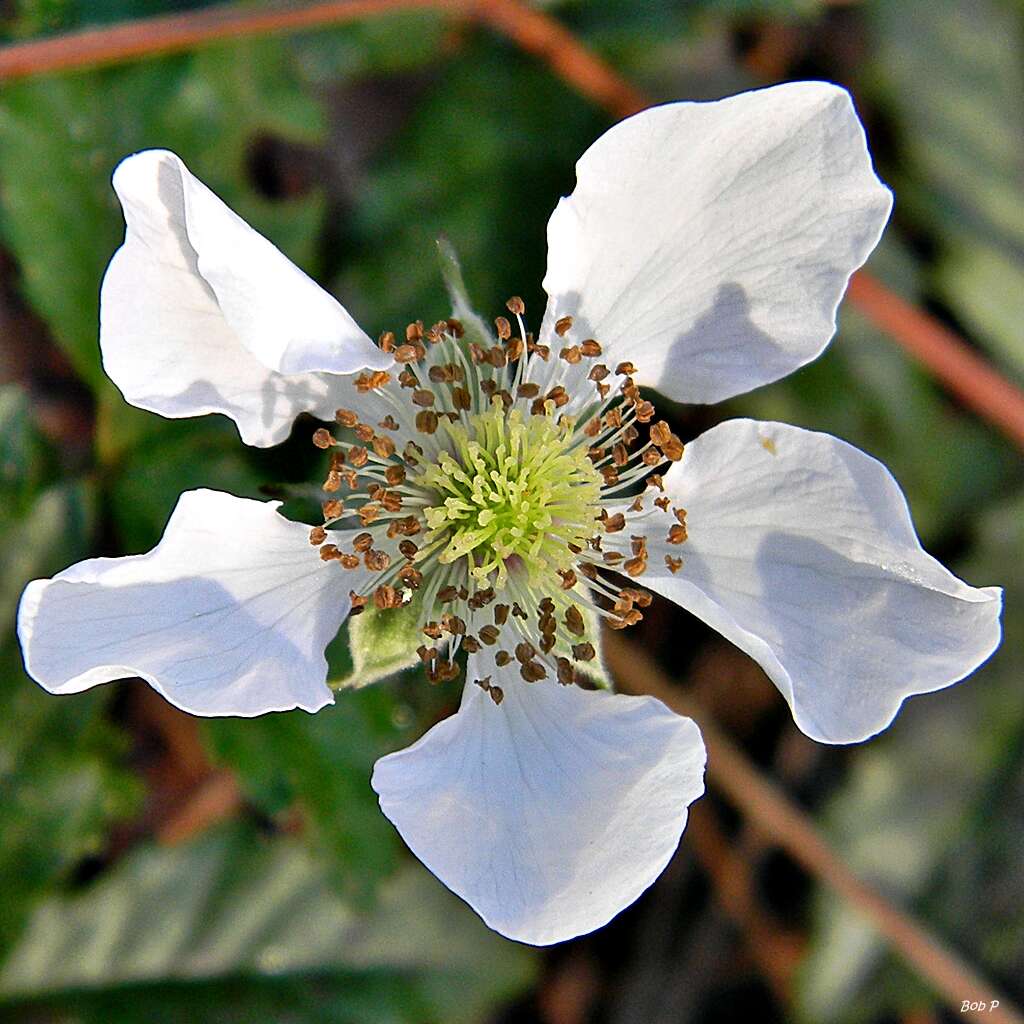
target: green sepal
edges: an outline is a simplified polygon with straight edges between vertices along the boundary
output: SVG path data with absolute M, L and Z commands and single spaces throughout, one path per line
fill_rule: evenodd
M 350 618 L 348 632 L 353 667 L 350 675 L 328 682 L 332 689 L 361 688 L 419 663 L 417 648 L 425 643 L 425 639 L 420 629 L 422 617 L 422 601 L 416 596 L 412 601 L 400 608 L 380 610 L 370 605 L 360 614 Z
M 574 663 L 576 670 L 587 676 L 598 688 L 614 692 L 614 682 L 608 670 L 604 656 L 603 632 L 600 621 L 596 613 L 586 605 L 580 604 L 580 609 L 584 617 L 585 629 L 585 637 L 595 648 L 596 656 L 592 661 L 585 663 L 578 662 Z
M 437 238 L 436 243 L 441 273 L 453 307 L 453 314 L 462 324 L 466 332 L 467 340 L 489 347 L 497 342 L 485 320 L 474 311 L 469 299 L 459 259 L 449 239 L 443 234 Z

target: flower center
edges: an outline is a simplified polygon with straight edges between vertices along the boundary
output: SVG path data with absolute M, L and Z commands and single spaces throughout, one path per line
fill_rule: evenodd
M 429 465 L 415 481 L 438 494 L 439 503 L 423 510 L 428 528 L 427 543 L 443 538 L 444 544 L 437 561 L 446 565 L 467 557 L 469 576 L 481 584 L 491 581 L 498 590 L 506 586 L 510 560 L 519 558 L 532 584 L 570 570 L 575 560 L 573 549 L 580 550 L 596 528 L 602 479 L 587 455 L 587 447 L 574 442 L 574 421 L 567 417 L 557 422 L 550 416 L 534 416 L 524 422 L 521 410 L 506 411 L 498 399 L 490 411 L 469 416 L 465 424 L 445 422 L 444 428 L 452 443 L 453 452 L 441 451 L 438 464 Z
M 427 329 L 419 322 L 408 325 L 401 345 L 390 331 L 381 336 L 381 347 L 393 355 L 396 367 L 355 377 L 360 413 L 340 408 L 335 414 L 342 438 L 323 427 L 314 433 L 314 444 L 333 453 L 324 489 L 323 525 L 311 528 L 310 539 L 324 558 L 351 572 L 351 615 L 369 606 L 382 611 L 407 606 L 416 591 L 424 644 L 418 649 L 431 681 L 453 680 L 459 673 L 454 657 L 461 648 L 471 654 L 490 646 L 499 669 L 517 662 L 521 678 L 530 683 L 553 676 L 566 685 L 575 679 L 575 664 L 595 659 L 598 617 L 617 629 L 639 622 L 651 596 L 629 584 L 648 570 L 647 526 L 634 525 L 645 519 L 666 519 L 668 544 L 686 541 L 685 509 L 670 509 L 659 469 L 683 456 L 683 445 L 639 392 L 632 363 L 602 364 L 602 345 L 593 338 L 574 340 L 572 317 L 558 318 L 548 344 L 537 343 L 523 323 L 521 298 L 506 303 L 520 330 L 517 338 L 507 318 L 496 317 L 494 334 L 483 322 L 441 321 Z M 487 680 L 477 680 L 499 704 L 503 692 Z M 665 564 L 674 573 L 683 565 L 680 557 L 665 553 Z

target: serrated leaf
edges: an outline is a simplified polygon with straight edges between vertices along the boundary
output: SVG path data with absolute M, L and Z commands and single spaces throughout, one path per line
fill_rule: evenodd
M 290 838 L 268 840 L 240 826 L 211 833 L 183 848 L 140 848 L 81 895 L 53 899 L 37 911 L 26 934 L 0 973 L 0 999 L 42 1001 L 59 1008 L 63 991 L 78 1005 L 84 993 L 118 986 L 170 982 L 213 983 L 246 976 L 264 985 L 311 973 L 354 981 L 362 972 L 402 974 L 410 997 L 395 1016 L 362 1019 L 471 1022 L 495 999 L 513 993 L 529 981 L 533 962 L 528 952 L 488 931 L 475 915 L 418 866 L 410 866 L 389 883 L 373 911 L 357 913 L 341 900 L 298 840 Z M 144 992 L 136 1008 L 147 1005 Z

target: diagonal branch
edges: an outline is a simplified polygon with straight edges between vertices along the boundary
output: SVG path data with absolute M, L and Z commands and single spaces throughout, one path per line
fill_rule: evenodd
M 1024 1024 L 1024 1018 L 988 981 L 907 913 L 890 903 L 872 886 L 857 877 L 826 842 L 811 818 L 760 772 L 693 699 L 674 686 L 652 659 L 637 646 L 613 632 L 606 634 L 604 651 L 610 667 L 623 692 L 653 695 L 681 715 L 694 718 L 699 723 L 708 752 L 708 781 L 753 823 L 818 881 L 828 886 L 865 917 L 905 960 L 941 994 L 951 1008 L 959 1011 L 965 1000 L 1000 1006 L 970 1016 L 994 1024 Z
M 0 82 L 43 73 L 119 63 L 152 55 L 178 52 L 217 41 L 282 31 L 294 31 L 400 11 L 429 10 L 475 18 L 510 38 L 521 48 L 547 63 L 564 81 L 618 118 L 647 107 L 652 102 L 548 15 L 525 6 L 520 0 L 324 0 L 318 2 L 256 8 L 225 6 L 179 15 L 145 19 L 0 47 Z M 921 364 L 966 406 L 1000 430 L 1018 446 L 1024 448 L 1024 391 L 1000 375 L 979 353 L 938 320 L 904 301 L 870 274 L 862 270 L 852 279 L 849 300 Z

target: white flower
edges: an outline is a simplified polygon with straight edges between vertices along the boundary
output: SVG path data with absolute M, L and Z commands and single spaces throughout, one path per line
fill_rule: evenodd
M 314 441 L 331 452 L 323 527 L 287 522 L 268 504 L 203 490 L 182 495 L 159 545 L 147 555 L 86 561 L 26 588 L 18 617 L 27 670 L 52 693 L 75 692 L 114 678 L 141 675 L 170 701 L 193 714 L 246 716 L 298 707 L 313 712 L 332 701 L 323 650 L 351 610 L 397 607 L 416 593 L 426 637 L 420 654 L 433 678 L 454 678 L 456 650 L 469 652 L 461 708 L 409 748 L 379 760 L 372 778 L 383 810 L 425 864 L 501 933 L 536 945 L 555 942 L 600 926 L 650 886 L 675 850 L 691 802 L 703 793 L 704 748 L 697 727 L 655 701 L 568 686 L 595 656 L 597 615 L 619 628 L 638 620 L 651 598 L 638 582 L 688 608 L 754 657 L 779 687 L 802 730 L 825 743 L 858 742 L 888 726 L 905 697 L 950 685 L 975 669 L 999 643 L 1000 591 L 969 588 L 920 548 L 902 492 L 882 465 L 838 439 L 776 423 L 726 421 L 684 447 L 636 389 L 647 384 L 675 401 L 714 402 L 776 380 L 816 357 L 829 341 L 846 281 L 877 243 L 892 201 L 875 174 L 848 94 L 826 83 L 794 83 L 710 103 L 673 103 L 646 111 L 612 128 L 579 160 L 577 189 L 559 203 L 548 225 L 547 309 L 535 343 L 515 298 L 494 334 L 457 299 L 456 318 L 373 344 L 343 309 L 217 199 L 169 152 L 143 152 L 123 161 L 114 178 L 128 230 L 102 284 L 100 337 L 105 367 L 130 403 L 174 418 L 221 411 L 234 419 L 245 442 L 264 447 L 281 441 L 304 410 L 356 433 L 317 431 Z

